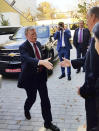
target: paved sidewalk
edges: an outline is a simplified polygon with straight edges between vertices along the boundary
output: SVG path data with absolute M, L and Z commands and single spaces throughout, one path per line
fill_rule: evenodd
M 48 78 L 48 87 L 49 95 L 51 103 L 52 108 L 53 122 L 60 127 L 61 131 L 78 131 L 78 128 L 83 125 L 85 124 L 85 116 L 84 101 L 81 97 L 77 95 L 77 88 L 75 87 L 82 85 L 84 80 L 84 74 L 85 73 L 81 72 L 78 74 L 76 74 L 74 69 L 72 69 L 72 80 L 70 81 L 68 81 L 66 77 L 60 80 L 59 81 L 58 77 L 60 74 L 60 68 L 59 64 L 57 64 L 54 69 L 54 71 L 52 75 Z M 40 100 L 39 95 L 37 95 L 37 99 L 35 104 L 34 105 L 31 110 L 31 113 L 32 119 L 28 121 L 28 120 L 25 119 L 24 114 L 23 105 L 24 107 L 24 102 L 26 98 L 26 94 L 24 90 L 22 89 L 18 89 L 17 86 L 17 80 L 15 79 L 11 80 L 11 79 L 4 78 L 2 82 L 2 87 L 0 90 L 0 131 L 46 131 L 43 127 L 43 121 L 41 113 Z M 75 58 L 75 50 L 72 50 L 71 52 L 72 56 L 71 58 Z

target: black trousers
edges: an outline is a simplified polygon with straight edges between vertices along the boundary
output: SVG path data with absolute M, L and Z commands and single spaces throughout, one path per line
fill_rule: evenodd
M 50 123 L 52 121 L 51 106 L 50 101 L 48 96 L 48 92 L 46 82 L 41 82 L 39 81 L 37 82 L 31 86 L 31 84 L 25 89 L 27 94 L 27 98 L 24 105 L 24 110 L 29 111 L 34 103 L 35 103 L 36 98 L 37 94 L 37 90 L 39 93 L 41 101 L 41 105 L 42 115 L 45 122 L 46 123 Z M 31 87 L 32 88 L 29 87 L 30 85 Z
M 97 119 L 98 121 L 97 117 L 96 106 L 96 98 L 89 98 L 85 100 L 86 116 L 87 124 L 87 131 L 94 131 L 94 128 L 98 127 L 97 126 Z
M 96 87 L 95 85 L 96 91 L 96 108 L 98 120 L 97 123 L 97 130 L 95 131 L 99 131 L 99 77 L 96 82 Z
M 78 49 L 77 47 L 77 58 L 81 58 L 85 56 L 87 51 L 87 49 L 83 49 L 79 47 Z M 85 67 L 83 65 L 83 70 L 85 70 Z M 81 44 L 80 42 L 79 44 Z M 80 71 L 80 68 L 79 69 Z

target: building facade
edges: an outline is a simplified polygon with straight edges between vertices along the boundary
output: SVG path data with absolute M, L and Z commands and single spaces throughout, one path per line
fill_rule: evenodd
M 8 2 L 5 0 L 0 0 L 0 14 L 4 15 L 5 19 L 9 20 L 9 25 L 15 25 L 15 24 L 19 25 L 20 22 L 20 25 L 25 26 L 34 25 L 34 23 L 32 19 L 32 15 L 30 13 L 27 17 L 27 15 L 23 13 L 22 15 L 21 12 L 18 12 L 20 11 L 10 5 L 9 2 Z M 14 17 L 13 20 L 13 22 L 11 22 L 11 18 L 9 18 L 13 16 Z M 11 15 L 12 14 L 14 15 Z

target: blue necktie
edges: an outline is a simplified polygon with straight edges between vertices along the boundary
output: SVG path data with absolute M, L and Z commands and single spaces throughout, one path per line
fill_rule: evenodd
M 62 35 L 63 31 L 61 31 L 60 36 L 60 47 L 62 47 Z

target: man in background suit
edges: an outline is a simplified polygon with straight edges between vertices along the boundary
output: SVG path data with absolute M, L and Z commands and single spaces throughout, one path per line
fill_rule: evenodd
M 85 64 L 85 81 L 83 85 L 84 86 L 78 87 L 78 94 L 84 98 L 85 100 L 86 117 L 87 123 L 87 131 L 99 131 L 99 127 L 97 130 L 97 125 L 99 124 L 98 117 L 99 117 L 97 112 L 96 105 L 97 101 L 99 104 L 99 101 L 96 100 L 97 96 L 96 95 L 97 92 L 96 87 L 96 82 L 99 78 L 99 54 L 96 52 L 95 47 L 95 40 L 93 37 L 90 44 L 90 47 L 85 57 L 79 59 L 71 60 L 71 62 L 68 60 L 64 58 L 63 57 L 64 61 L 61 64 L 61 66 L 70 66 L 72 65 L 74 69 L 75 69 L 79 68 Z M 99 7 L 93 7 L 88 11 L 87 16 L 87 21 L 89 30 L 92 31 L 93 28 L 95 24 L 99 22 Z M 98 89 L 99 87 L 99 82 L 98 84 Z M 98 95 L 99 97 L 99 94 Z
M 53 131 L 60 131 L 60 129 L 56 126 L 52 124 L 52 119 L 51 108 L 50 101 L 48 95 L 47 84 L 46 86 L 47 79 L 47 75 L 46 68 L 48 69 L 52 69 L 53 67 L 53 66 L 49 61 L 50 59 L 51 58 L 42 60 L 41 44 L 37 41 L 37 37 L 35 29 L 32 27 L 28 27 L 27 29 L 26 27 L 25 33 L 27 40 L 19 47 L 21 59 L 22 65 L 22 71 L 19 77 L 18 86 L 18 87 L 23 88 L 26 90 L 27 98 L 24 105 L 24 111 L 25 117 L 29 120 L 31 119 L 30 110 L 36 99 L 37 92 L 38 90 L 41 100 L 41 106 L 42 114 L 44 121 L 44 127 Z
M 91 36 L 89 30 L 86 28 L 84 28 L 84 22 L 85 21 L 81 20 L 79 22 L 79 28 L 76 29 L 74 35 L 73 39 L 73 43 L 76 49 L 77 53 L 77 58 L 81 58 L 81 54 L 83 58 L 84 57 L 87 51 L 88 46 L 90 41 Z M 76 73 L 79 73 L 80 72 L 80 68 L 78 68 Z M 84 66 L 83 68 L 83 72 L 85 72 Z
M 64 23 L 63 22 L 59 22 L 58 26 L 58 30 L 54 35 L 54 39 L 57 40 L 58 40 L 57 45 L 57 49 L 60 60 L 61 61 L 62 61 L 62 57 L 64 57 L 68 59 L 70 59 L 70 49 L 72 49 L 72 47 L 69 40 L 71 37 L 71 32 L 67 29 L 64 28 Z M 67 72 L 68 80 L 71 80 L 71 67 L 67 67 Z M 58 78 L 61 79 L 64 77 L 65 77 L 65 68 L 63 67 L 61 67 L 61 71 L 62 73 L 60 77 Z

